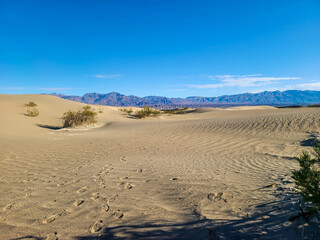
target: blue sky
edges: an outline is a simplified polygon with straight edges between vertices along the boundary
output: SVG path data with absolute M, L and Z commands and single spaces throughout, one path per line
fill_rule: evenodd
M 168 0 L 117 0 L 67 1 L 0 0 L 0 93 L 18 94 L 27 93 L 58 93 L 80 95 L 89 92 L 107 93 L 112 91 L 140 96 L 157 95 L 172 97 L 201 96 L 213 96 L 270 90 L 303 89 L 320 90 L 320 0 L 314 0 L 240 0 L 184 0 L 180 1 Z

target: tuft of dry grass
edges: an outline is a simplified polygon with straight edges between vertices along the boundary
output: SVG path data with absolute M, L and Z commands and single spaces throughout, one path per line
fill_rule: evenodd
M 37 105 L 34 101 L 30 101 L 26 104 L 24 105 L 27 107 L 36 107 Z
M 75 112 L 77 111 L 73 111 L 69 110 L 68 112 L 64 113 L 62 118 L 63 122 L 63 127 L 71 127 L 83 125 L 88 124 L 92 124 L 96 122 L 97 122 L 97 112 L 88 105 L 82 108 L 82 110 Z

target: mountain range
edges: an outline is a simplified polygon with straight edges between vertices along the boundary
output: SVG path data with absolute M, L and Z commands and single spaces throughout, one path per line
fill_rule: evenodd
M 203 97 L 195 96 L 184 98 L 170 98 L 159 96 L 153 96 L 141 97 L 130 95 L 125 95 L 115 92 L 105 94 L 97 93 L 88 93 L 82 96 L 73 96 L 53 93 L 51 94 L 65 99 L 90 104 L 94 104 L 112 106 L 128 106 L 137 107 L 148 106 L 162 109 L 167 108 L 190 107 L 221 107 L 245 105 L 269 105 L 274 106 L 297 105 L 301 105 L 316 104 L 320 103 L 320 91 L 314 91 L 308 90 L 304 91 L 298 90 L 288 90 L 286 91 L 266 91 L 258 93 L 247 93 L 232 95 L 227 95 L 216 97 Z

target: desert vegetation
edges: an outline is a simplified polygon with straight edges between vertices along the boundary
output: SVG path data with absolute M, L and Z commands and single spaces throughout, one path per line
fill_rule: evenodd
M 188 113 L 194 111 L 193 109 L 190 109 L 186 107 L 185 108 L 181 108 L 162 110 L 162 111 L 151 108 L 147 106 L 144 106 L 142 109 L 137 111 L 133 113 L 133 112 L 132 108 L 124 108 L 118 109 L 123 112 L 124 112 L 124 114 L 132 116 L 140 119 L 148 117 L 154 117 L 158 116 L 162 114 L 183 114 Z
M 34 101 L 30 101 L 24 105 L 27 107 L 37 107 L 37 105 Z
M 155 117 L 160 115 L 161 113 L 161 111 L 154 109 L 151 108 L 147 106 L 144 107 L 140 110 L 136 111 L 133 116 L 134 116 L 140 119 L 148 117 Z
M 35 117 L 39 115 L 39 110 L 36 108 L 31 108 L 33 109 L 29 109 L 28 108 L 27 113 L 26 115 L 30 117 Z
M 97 113 L 91 106 L 87 105 L 88 106 L 84 106 L 81 110 L 77 111 L 73 111 L 69 110 L 68 112 L 64 113 L 62 118 L 63 122 L 63 127 L 71 127 L 83 125 L 88 124 L 92 124 L 96 122 L 97 122 Z
M 129 115 L 132 114 L 133 111 L 131 107 L 130 109 L 124 108 L 120 108 L 122 109 L 118 109 L 123 112 L 124 112 L 124 113 Z
M 299 163 L 300 169 L 293 171 L 292 176 L 294 180 L 296 185 L 296 189 L 307 203 L 312 204 L 308 207 L 309 213 L 316 212 L 320 213 L 320 143 L 316 143 L 316 146 L 313 147 L 314 152 L 312 156 L 307 152 L 303 152 L 300 157 L 296 157 L 296 159 Z M 305 215 L 308 213 L 304 213 L 302 209 L 301 210 L 303 215 Z
M 181 108 L 171 109 L 163 110 L 162 113 L 169 114 L 183 114 L 195 111 L 192 109 L 187 108 L 189 107 L 183 107 L 185 108 Z

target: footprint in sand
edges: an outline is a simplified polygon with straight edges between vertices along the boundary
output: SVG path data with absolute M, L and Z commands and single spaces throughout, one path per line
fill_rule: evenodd
M 134 187 L 129 183 L 123 182 L 119 184 L 121 187 L 121 188 L 126 189 L 131 189 Z
M 125 186 L 125 189 L 132 189 L 133 187 L 130 183 L 126 183 L 128 184 L 125 184 L 124 188 Z
M 221 192 L 217 193 L 211 193 L 207 196 L 209 200 L 214 201 L 220 201 L 222 198 L 223 193 Z
M 51 215 L 53 216 L 46 217 L 42 222 L 42 223 L 47 224 L 52 222 L 55 221 L 55 215 Z
M 100 193 L 92 193 L 91 195 L 91 199 L 94 200 L 98 199 L 100 197 Z
M 100 188 L 106 188 L 106 186 L 105 182 L 102 178 L 98 180 L 100 180 L 99 184 L 100 186 Z
M 103 204 L 102 207 L 102 211 L 107 212 L 108 212 L 110 208 L 109 205 L 105 204 Z
M 83 199 L 79 199 L 79 200 L 74 201 L 73 205 L 75 206 L 79 206 L 84 203 L 84 200 Z
M 55 233 L 51 233 L 46 236 L 46 240 L 57 240 L 58 239 L 57 234 L 57 232 L 53 232 Z
M 64 182 L 56 184 L 58 185 L 56 186 L 60 187 L 64 186 L 67 182 L 68 181 L 64 181 Z
M 114 217 L 118 219 L 120 219 L 125 215 L 119 210 L 115 210 L 112 215 Z
M 103 221 L 101 220 L 96 221 L 91 227 L 90 230 L 91 233 L 95 233 L 101 230 L 102 229 Z
M 108 202 L 109 204 L 115 201 L 119 195 L 117 194 L 116 194 L 112 196 L 108 199 Z
M 86 187 L 83 187 L 79 189 L 75 192 L 80 193 L 81 193 L 85 192 L 88 188 L 88 186 L 84 186 Z
M 11 204 L 6 205 L 4 208 L 3 206 L 3 211 L 6 211 L 12 208 L 14 206 Z
M 61 212 L 56 215 L 58 216 L 66 216 L 67 214 L 67 209 L 66 209 Z

